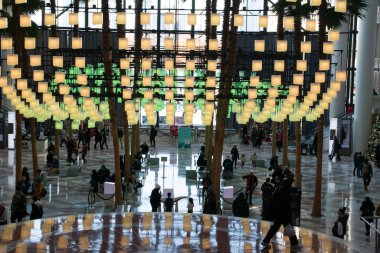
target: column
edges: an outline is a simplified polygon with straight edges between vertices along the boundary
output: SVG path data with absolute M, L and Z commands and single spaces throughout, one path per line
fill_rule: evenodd
M 375 48 L 376 36 L 377 18 L 378 0 L 368 1 L 368 8 L 364 12 L 364 18 L 359 20 L 358 25 L 359 30 L 358 39 L 357 70 L 356 87 L 355 91 L 354 110 L 353 148 L 352 152 L 365 152 L 372 126 L 372 89 L 374 73 L 374 66 Z

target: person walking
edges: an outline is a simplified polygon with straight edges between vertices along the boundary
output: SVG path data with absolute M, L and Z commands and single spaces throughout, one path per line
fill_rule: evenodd
M 189 198 L 187 206 L 188 211 L 186 212 L 189 213 L 193 213 L 194 204 L 193 199 L 194 198 Z
M 358 171 L 358 154 L 360 153 L 356 152 L 355 153 L 353 157 L 353 161 L 354 167 L 353 172 L 353 176 L 356 176 Z
M 81 127 L 78 132 L 78 139 L 77 148 L 79 148 L 81 142 L 83 145 L 85 142 L 85 130 Z
M 204 197 L 204 193 L 207 192 L 208 188 L 212 186 L 212 181 L 210 175 L 208 171 L 206 171 L 205 173 L 204 171 L 204 176 L 202 180 L 202 187 L 203 185 L 202 192 L 202 198 Z
M 155 139 L 157 135 L 157 131 L 153 125 L 151 125 L 149 137 L 150 139 L 150 144 L 153 148 L 154 147 L 156 146 L 156 142 Z
M 364 165 L 365 157 L 361 154 L 363 153 L 359 152 L 357 158 L 357 175 L 358 177 L 362 177 L 362 170 Z
M 239 217 L 248 218 L 249 216 L 249 206 L 247 203 L 247 201 L 242 192 L 240 192 L 233 202 L 232 207 L 233 214 L 235 217 Z
M 347 207 L 343 207 L 339 209 L 338 214 L 337 220 L 335 222 L 332 231 L 333 235 L 339 238 L 344 239 L 344 237 L 346 234 L 347 228 L 347 224 L 349 216 L 346 212 L 345 214 L 346 208 Z
M 336 161 L 341 161 L 340 154 L 341 145 L 340 144 L 336 136 L 334 136 L 334 139 L 332 147 L 332 154 L 329 155 L 329 160 L 332 160 L 336 154 Z
M 101 140 L 100 144 L 101 150 L 103 150 L 103 146 L 105 146 L 108 150 L 107 137 L 108 134 L 107 133 L 106 127 L 103 127 L 101 131 Z
M 236 146 L 237 145 L 233 145 L 232 150 L 231 148 L 231 153 L 232 161 L 234 165 L 234 166 L 236 170 L 237 162 L 238 158 L 239 160 L 239 152 Z
M 256 176 L 255 177 L 254 173 L 252 169 L 249 174 L 242 177 L 246 182 L 246 195 L 245 193 L 246 198 L 248 201 L 249 205 L 253 205 L 252 200 L 253 191 L 254 191 L 257 186 L 258 182 L 258 180 Z
M 365 158 L 363 167 L 362 171 L 363 183 L 365 192 L 366 191 L 368 191 L 368 187 L 370 183 L 371 179 L 373 175 L 372 165 L 369 162 L 367 158 Z
M 99 146 L 102 142 L 102 136 L 100 132 L 98 127 L 95 127 L 95 138 L 94 149 L 96 149 L 96 144 L 97 146 L 99 142 Z
M 86 128 L 85 133 L 85 142 L 88 148 L 88 150 L 90 150 L 91 134 L 91 130 L 88 128 Z
M 270 205 L 272 197 L 273 191 L 274 193 L 274 188 L 272 184 L 270 182 L 271 179 L 268 177 L 261 187 L 262 195 L 262 216 L 264 220 L 271 220 L 270 209 Z
M 255 169 L 256 169 L 256 164 L 257 156 L 255 152 L 251 155 L 252 168 Z
M 366 220 L 370 223 L 374 222 L 372 218 L 366 218 L 374 216 L 375 207 L 373 202 L 371 201 L 370 197 L 367 196 L 363 202 L 360 208 L 361 213 L 361 217 L 365 217 Z M 365 222 L 366 234 L 364 235 L 369 236 L 370 234 L 370 225 L 366 223 Z
M 207 193 L 203 210 L 204 215 L 205 214 L 217 214 L 217 209 L 216 196 L 212 187 L 209 187 L 207 191 Z
M 30 220 L 39 219 L 41 219 L 43 215 L 43 209 L 42 204 L 40 200 L 37 196 L 35 196 L 33 197 L 32 210 L 30 216 Z
M 174 201 L 171 197 L 171 192 L 168 192 L 167 194 L 167 198 L 166 198 L 164 203 L 165 205 L 165 212 L 172 212 L 173 210 Z
M 225 160 L 223 162 L 223 170 L 222 174 L 223 178 L 228 180 L 231 179 L 232 179 L 233 171 L 233 162 L 228 155 Z
M 85 144 L 83 144 L 82 147 L 82 149 L 80 153 L 82 154 L 82 157 L 83 163 L 86 163 L 87 159 L 86 161 L 86 157 L 88 150 L 88 146 Z
M 152 207 L 152 212 L 157 212 L 160 205 L 161 199 L 160 185 L 156 184 L 155 188 L 152 190 L 150 198 L 150 203 Z
M 122 128 L 118 128 L 118 136 L 121 149 L 123 149 L 123 132 Z
M 27 203 L 25 195 L 23 193 L 20 185 L 17 185 L 16 187 L 16 191 L 12 198 L 11 209 L 11 222 L 14 223 L 17 221 L 17 222 L 21 222 L 23 218 L 24 217 L 28 214 L 26 208 Z
M 242 154 L 240 159 L 241 161 L 242 167 L 244 167 L 246 159 L 245 154 Z

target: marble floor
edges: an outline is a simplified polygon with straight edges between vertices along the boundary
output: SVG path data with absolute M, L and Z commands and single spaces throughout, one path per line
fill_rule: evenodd
M 315 218 L 310 215 L 313 203 L 315 168 L 316 161 L 314 156 L 302 156 L 302 184 L 301 227 L 329 235 L 339 208 L 345 205 L 350 216 L 348 223 L 348 230 L 345 241 L 337 239 L 358 252 L 373 252 L 375 238 L 373 232 L 369 237 L 365 236 L 365 226 L 360 220 L 360 205 L 366 196 L 370 196 L 376 206 L 380 201 L 380 176 L 379 169 L 374 168 L 374 177 L 369 188 L 369 192 L 364 191 L 362 179 L 352 176 L 352 157 L 342 157 L 342 162 L 328 161 L 326 152 L 323 162 L 322 217 Z M 196 156 L 200 149 L 201 143 L 193 143 L 191 149 L 179 149 L 168 142 L 158 139 L 157 147 L 150 150 L 151 157 L 167 157 L 167 162 L 158 166 L 146 167 L 141 178 L 143 186 L 138 195 L 129 192 L 125 197 L 123 204 L 119 210 L 131 210 L 135 212 L 142 212 L 151 211 L 149 200 L 150 193 L 156 183 L 160 184 L 163 189 L 173 189 L 174 197 L 193 197 L 195 205 L 194 209 L 195 213 L 202 213 L 202 199 L 198 194 L 196 181 L 186 180 L 186 170 L 194 168 Z M 44 217 L 51 217 L 77 214 L 107 212 L 113 211 L 108 202 L 98 201 L 91 207 L 88 203 L 88 197 L 90 176 L 92 168 L 98 170 L 102 163 L 113 171 L 113 151 L 111 144 L 110 149 L 100 150 L 95 150 L 91 147 L 87 157 L 87 163 L 82 165 L 82 169 L 79 177 L 69 177 L 49 178 L 47 187 L 49 194 L 43 199 Z M 9 208 L 14 190 L 15 163 L 13 150 L 0 150 L 0 198 Z M 241 176 L 249 172 L 251 168 L 248 161 L 243 168 L 240 163 L 232 180 L 222 180 L 222 186 L 234 186 L 236 191 L 245 185 Z M 261 193 L 257 190 L 254 194 L 254 204 L 251 209 L 251 218 L 260 219 Z M 263 160 L 268 164 L 271 153 L 271 146 L 267 144 L 256 150 L 258 159 Z M 270 172 L 265 168 L 256 168 L 255 173 L 258 177 L 260 186 Z M 253 150 L 250 146 L 237 145 L 240 153 L 249 158 Z M 24 152 L 23 157 L 23 166 L 32 167 L 31 153 Z M 179 201 L 178 212 L 186 212 L 187 199 Z M 229 154 L 233 142 L 229 141 L 224 146 L 225 155 Z M 45 164 L 45 154 L 39 154 L 39 166 Z M 289 147 L 289 159 L 294 161 L 294 149 Z M 61 149 L 61 156 L 63 160 L 66 156 L 65 150 Z M 223 214 L 230 215 L 231 210 L 224 210 Z M 282 153 L 278 154 L 281 162 Z M 62 166 L 67 165 L 62 159 Z M 281 250 L 276 252 L 286 252 Z

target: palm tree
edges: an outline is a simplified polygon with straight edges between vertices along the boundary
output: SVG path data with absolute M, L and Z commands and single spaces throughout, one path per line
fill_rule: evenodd
M 216 120 L 215 141 L 214 158 L 213 167 L 214 175 L 213 179 L 214 185 L 214 191 L 216 195 L 217 203 L 219 206 L 220 192 L 220 178 L 221 162 L 224 140 L 224 135 L 229 103 L 229 99 L 231 95 L 232 80 L 233 80 L 235 73 L 235 69 L 230 67 L 235 65 L 236 61 L 237 29 L 234 25 L 233 20 L 230 15 L 231 11 L 231 0 L 225 0 L 224 10 L 222 38 L 221 75 L 220 90 L 217 108 Z M 233 0 L 232 10 L 232 14 L 238 14 L 240 2 L 240 0 Z M 231 20 L 231 26 L 230 23 L 230 18 Z
M 121 204 L 122 199 L 121 190 L 120 155 L 117 128 L 116 106 L 116 102 L 115 95 L 113 90 L 112 81 L 112 49 L 110 43 L 110 30 L 109 9 L 108 0 L 102 0 L 103 24 L 103 30 L 102 34 L 103 38 L 103 57 L 106 80 L 106 83 L 108 94 L 109 112 L 111 120 L 112 137 L 114 149 L 115 175 L 115 207 Z
M 337 28 L 341 26 L 344 22 L 347 22 L 349 14 L 354 15 L 360 18 L 364 17 L 363 16 L 362 11 L 367 7 L 366 0 L 347 0 L 347 8 L 348 12 L 346 13 L 335 12 L 333 7 L 329 5 L 326 0 L 322 0 L 321 6 L 320 6 L 318 11 L 319 21 L 319 38 L 318 42 L 319 58 L 323 59 L 327 56 L 323 54 L 323 44 L 326 40 L 326 28 Z M 318 124 L 318 128 L 317 132 L 318 136 L 317 141 L 317 161 L 315 183 L 314 198 L 312 210 L 311 215 L 314 216 L 319 217 L 322 215 L 321 210 L 321 196 L 322 174 L 323 141 L 324 114 L 319 116 Z

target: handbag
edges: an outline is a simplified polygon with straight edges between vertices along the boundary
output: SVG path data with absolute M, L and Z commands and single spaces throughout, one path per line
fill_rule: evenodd
M 283 231 L 284 236 L 286 236 L 290 237 L 295 236 L 295 232 L 293 227 L 289 222 L 284 228 L 284 233 Z

